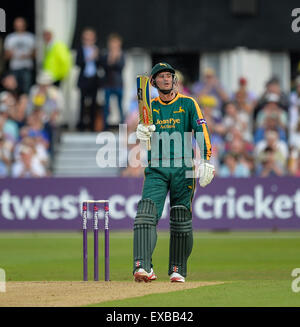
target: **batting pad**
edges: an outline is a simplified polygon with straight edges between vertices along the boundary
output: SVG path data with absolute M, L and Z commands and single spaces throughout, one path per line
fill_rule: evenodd
M 170 237 L 169 260 L 169 269 L 168 274 L 170 275 L 174 272 L 178 273 L 185 277 L 187 273 L 187 261 L 192 251 L 193 244 L 192 221 L 192 214 L 186 207 L 182 206 L 175 206 L 171 208 L 170 217 Z
M 153 201 L 149 199 L 145 199 L 138 202 L 137 213 L 134 224 L 134 236 L 133 249 L 134 261 L 133 272 L 139 268 L 143 268 L 149 273 L 151 269 L 151 264 L 152 254 L 156 245 L 157 240 L 156 221 L 157 212 L 156 207 Z

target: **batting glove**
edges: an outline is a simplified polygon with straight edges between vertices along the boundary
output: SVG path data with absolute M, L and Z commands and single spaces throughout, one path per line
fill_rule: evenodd
M 142 141 L 146 141 L 150 140 L 151 137 L 153 132 L 154 132 L 156 128 L 155 125 L 149 125 L 147 126 L 142 124 L 138 124 L 136 132 L 137 138 Z
M 215 169 L 213 165 L 206 162 L 202 162 L 204 163 L 200 163 L 198 170 L 199 182 L 200 186 L 203 187 L 207 186 L 212 180 L 214 177 L 215 173 Z

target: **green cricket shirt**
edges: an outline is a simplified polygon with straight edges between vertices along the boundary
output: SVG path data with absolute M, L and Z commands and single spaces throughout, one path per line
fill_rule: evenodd
M 151 160 L 151 165 L 154 161 L 161 160 L 171 160 L 184 158 L 189 159 L 194 158 L 194 152 L 192 148 L 192 137 L 195 137 L 199 147 L 202 159 L 209 160 L 211 156 L 211 146 L 210 137 L 206 122 L 200 108 L 197 103 L 193 98 L 177 93 L 176 97 L 169 103 L 165 103 L 158 97 L 151 101 L 152 105 L 153 123 L 156 127 L 156 130 L 153 134 L 151 140 L 151 151 L 148 152 L 148 160 Z

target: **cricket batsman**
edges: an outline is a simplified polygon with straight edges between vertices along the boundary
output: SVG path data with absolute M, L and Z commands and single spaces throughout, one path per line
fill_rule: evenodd
M 194 195 L 196 176 L 199 176 L 199 183 L 202 188 L 210 183 L 214 176 L 214 166 L 209 163 L 211 155 L 211 146 L 210 137 L 206 122 L 197 103 L 193 98 L 181 94 L 176 90 L 177 82 L 174 68 L 166 63 L 158 63 L 152 69 L 150 77 L 150 84 L 157 89 L 159 96 L 152 100 L 153 125 L 138 124 L 136 133 L 138 138 L 142 143 L 151 140 L 151 151 L 148 151 L 148 165 L 145 169 L 145 176 L 142 194 L 142 198 L 138 204 L 134 225 L 133 258 L 133 272 L 134 280 L 138 282 L 148 282 L 157 278 L 153 270 L 152 256 L 157 240 L 157 225 L 161 217 L 167 195 L 170 191 L 170 229 L 169 262 L 168 274 L 171 282 L 184 282 L 187 275 L 187 261 L 191 253 L 193 245 L 192 216 L 192 200 Z M 196 139 L 201 152 L 201 162 L 196 173 L 193 160 L 194 152 L 185 156 L 187 143 L 185 135 L 192 135 L 192 133 L 204 136 Z M 176 131 L 181 142 L 171 142 L 169 151 L 164 150 L 162 135 L 172 137 Z M 169 159 L 169 165 L 162 164 L 166 155 Z M 159 141 L 154 145 L 154 139 Z

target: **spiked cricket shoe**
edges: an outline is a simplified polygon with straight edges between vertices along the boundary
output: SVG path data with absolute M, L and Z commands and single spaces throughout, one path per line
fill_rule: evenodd
M 143 282 L 148 282 L 150 281 L 149 278 L 151 274 L 150 273 L 146 273 L 148 272 L 142 268 L 139 268 L 139 269 L 135 271 L 134 275 L 134 279 L 136 282 L 140 282 L 145 281 Z
M 181 275 L 179 273 L 173 272 L 170 276 L 170 281 L 172 282 L 183 283 L 185 282 L 185 278 Z
M 153 281 L 157 279 L 157 277 L 152 268 L 151 267 L 150 276 L 147 278 L 151 281 Z
M 134 280 L 137 282 L 142 282 L 142 281 L 146 282 L 150 282 L 157 279 L 157 277 L 152 268 L 151 269 L 150 273 L 149 273 L 145 270 L 143 268 L 139 268 L 139 269 L 135 271 L 134 276 Z

